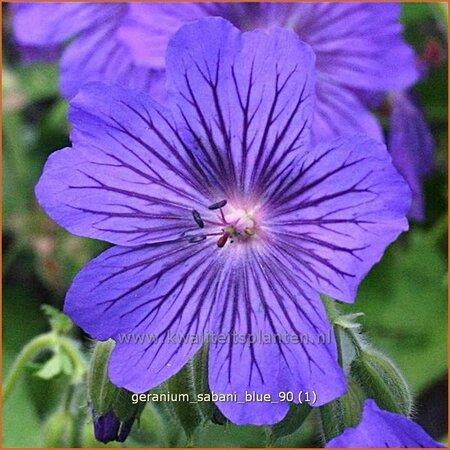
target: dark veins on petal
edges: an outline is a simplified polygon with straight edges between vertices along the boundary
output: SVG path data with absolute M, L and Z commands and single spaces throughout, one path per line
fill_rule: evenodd
M 200 133 L 179 105 L 179 110 L 187 128 L 201 152 L 201 158 L 198 162 L 207 173 L 214 174 L 217 184 L 227 197 L 250 195 L 257 198 L 270 189 L 273 179 L 287 160 L 288 156 L 295 153 L 303 144 L 300 139 L 307 126 L 307 120 L 299 121 L 297 116 L 301 106 L 309 97 L 306 93 L 308 78 L 306 78 L 291 111 L 286 114 L 286 109 L 293 104 L 291 97 L 284 105 L 280 105 L 281 96 L 292 77 L 298 70 L 297 65 L 283 79 L 277 64 L 275 68 L 275 82 L 272 93 L 266 92 L 265 96 L 270 95 L 272 99 L 266 118 L 255 124 L 254 120 L 262 105 L 263 97 L 253 105 L 252 94 L 255 82 L 254 65 L 253 61 L 245 90 L 239 87 L 235 66 L 231 65 L 231 72 L 242 119 L 242 129 L 239 138 L 241 145 L 241 161 L 236 161 L 237 150 L 231 147 L 237 142 L 232 142 L 231 131 L 227 126 L 225 118 L 225 111 L 221 102 L 220 91 L 225 87 L 220 85 L 220 62 L 220 51 L 219 51 L 214 75 L 211 73 L 206 60 L 207 74 L 202 70 L 197 61 L 193 63 L 209 88 L 213 99 L 215 113 L 214 124 L 221 132 L 221 142 L 216 141 L 211 124 L 207 120 L 197 99 L 187 71 L 183 72 L 187 94 L 182 93 L 183 98 L 194 108 L 201 128 Z M 249 167 L 247 160 L 250 151 L 256 151 L 255 163 L 251 168 L 250 180 L 247 180 Z M 287 142 L 288 132 L 295 127 L 299 131 Z M 274 129 L 278 130 L 273 142 L 269 140 L 269 135 Z M 260 143 L 256 140 L 261 132 Z M 241 170 L 238 176 L 238 166 Z

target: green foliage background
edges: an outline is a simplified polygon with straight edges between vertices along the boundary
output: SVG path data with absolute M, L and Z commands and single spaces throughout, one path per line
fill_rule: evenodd
M 5 375 L 22 346 L 36 335 L 48 330 L 47 320 L 40 309 L 41 304 L 50 304 L 60 309 L 71 279 L 84 264 L 105 247 L 102 243 L 71 236 L 48 219 L 35 202 L 33 190 L 47 156 L 53 151 L 68 144 L 67 104 L 58 95 L 56 65 L 22 65 L 10 41 L 8 11 L 4 9 L 3 128 L 3 365 Z M 432 68 L 428 77 L 416 87 L 436 142 L 436 170 L 426 183 L 427 220 L 422 224 L 411 224 L 411 230 L 390 247 L 382 260 L 369 275 L 361 287 L 356 305 L 346 307 L 351 311 L 361 311 L 365 313 L 361 321 L 369 339 L 381 350 L 393 358 L 410 384 L 417 399 L 416 418 L 437 438 L 444 438 L 446 433 L 447 388 L 447 150 L 447 62 Z M 37 378 L 31 366 L 4 406 L 3 447 L 44 447 L 44 423 L 62 401 L 62 393 L 67 381 L 63 376 L 47 381 Z M 429 4 L 404 4 L 403 20 L 406 27 L 406 36 L 420 55 L 428 38 L 437 37 L 446 56 L 447 37 L 444 8 Z M 183 435 L 168 421 L 164 411 L 156 406 L 145 410 L 140 428 L 136 427 L 126 447 L 181 446 L 185 444 Z M 263 428 L 250 427 L 220 426 L 211 424 L 197 431 L 195 446 L 235 446 L 248 447 L 265 445 L 265 432 Z M 318 444 L 317 424 L 312 416 L 298 432 L 279 444 L 293 447 L 314 446 Z M 82 343 L 88 356 L 91 345 L 78 329 L 72 335 Z M 77 445 L 98 446 L 85 429 L 84 437 Z M 88 413 L 82 395 L 79 405 L 82 417 Z M 49 357 L 44 354 L 41 362 Z

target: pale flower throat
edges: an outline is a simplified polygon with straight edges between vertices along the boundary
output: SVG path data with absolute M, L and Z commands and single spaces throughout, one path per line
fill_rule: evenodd
M 190 234 L 186 236 L 191 243 L 196 243 L 204 240 L 208 237 L 218 237 L 217 242 L 217 247 L 222 248 L 228 243 L 243 243 L 250 242 L 258 235 L 258 225 L 256 219 L 256 215 L 254 210 L 234 207 L 228 204 L 226 200 L 222 200 L 209 206 L 207 215 L 203 218 L 197 210 L 192 210 L 192 215 L 195 222 L 199 228 L 205 229 L 205 233 L 200 233 L 194 235 Z M 210 214 L 215 212 L 215 216 Z

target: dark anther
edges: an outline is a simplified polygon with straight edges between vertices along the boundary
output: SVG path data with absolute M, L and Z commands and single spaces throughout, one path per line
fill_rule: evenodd
M 194 210 L 193 209 L 192 214 L 194 219 L 197 224 L 200 228 L 204 228 L 204 223 L 198 211 Z
M 206 239 L 206 236 L 202 235 L 196 235 L 191 237 L 190 236 L 189 242 L 192 243 L 197 243 L 202 241 Z
M 219 238 L 217 242 L 217 246 L 220 248 L 223 248 L 225 245 L 230 235 L 226 232 L 224 232 L 224 234 Z
M 219 209 L 223 207 L 227 204 L 227 200 L 224 200 L 217 202 L 213 204 L 208 207 L 209 210 L 214 210 Z

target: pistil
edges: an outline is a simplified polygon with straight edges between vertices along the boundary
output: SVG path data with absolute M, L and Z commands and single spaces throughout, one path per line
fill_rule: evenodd
M 211 211 L 218 211 L 220 215 L 217 221 L 207 218 L 203 220 L 200 214 L 197 210 L 193 210 L 192 214 L 195 222 L 199 228 L 204 228 L 206 224 L 211 232 L 194 235 L 189 236 L 189 242 L 196 243 L 203 241 L 208 237 L 219 236 L 217 242 L 217 247 L 222 248 L 229 242 L 232 243 L 235 241 L 244 242 L 252 238 L 257 234 L 257 228 L 253 217 L 253 211 L 249 212 L 247 209 L 227 207 L 225 214 L 224 208 L 227 204 L 227 200 L 222 200 L 213 204 L 207 208 Z M 211 227 L 222 226 L 221 230 L 214 231 Z

